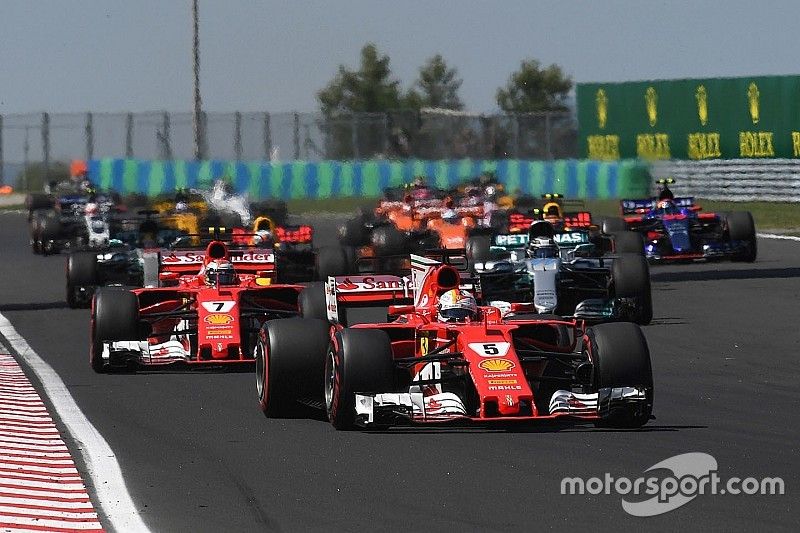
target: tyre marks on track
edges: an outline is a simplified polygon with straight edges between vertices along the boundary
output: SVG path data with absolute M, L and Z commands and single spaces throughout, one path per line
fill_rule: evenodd
M 70 453 L 41 398 L 8 350 L 0 344 L 0 531 L 46 531 L 51 532 L 74 531 L 103 531 L 96 512 Z

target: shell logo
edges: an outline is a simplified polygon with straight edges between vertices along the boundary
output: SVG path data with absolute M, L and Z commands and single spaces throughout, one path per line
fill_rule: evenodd
M 508 371 L 516 367 L 515 363 L 507 359 L 493 358 L 495 359 L 488 359 L 481 361 L 478 365 L 478 367 L 486 371 L 491 372 L 501 372 Z
M 232 316 L 228 314 L 208 314 L 204 319 L 205 322 L 212 325 L 225 325 L 230 324 L 234 320 Z

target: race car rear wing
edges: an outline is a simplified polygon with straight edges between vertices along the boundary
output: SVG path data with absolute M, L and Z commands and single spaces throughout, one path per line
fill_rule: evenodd
M 392 305 L 408 305 L 413 304 L 418 307 L 426 305 L 421 291 L 425 284 L 425 278 L 434 268 L 443 264 L 437 260 L 411 254 L 411 272 L 409 276 L 403 276 L 380 274 L 329 277 L 325 285 L 325 294 L 328 320 L 335 323 L 343 322 L 341 308 L 366 307 L 380 307 Z M 473 291 L 480 292 L 472 277 L 459 272 L 461 288 Z
M 628 199 L 620 201 L 621 211 L 622 215 L 642 214 L 656 207 L 657 201 L 654 197 L 649 199 Z M 686 208 L 696 210 L 700 208 L 694 203 L 694 197 L 675 197 L 672 201 L 678 208 Z
M 407 305 L 413 303 L 413 290 L 411 278 L 392 275 L 377 275 L 360 275 L 329 277 L 325 285 L 325 295 L 328 321 L 335 323 L 345 322 L 340 317 L 340 308 L 363 307 L 379 307 L 393 305 Z

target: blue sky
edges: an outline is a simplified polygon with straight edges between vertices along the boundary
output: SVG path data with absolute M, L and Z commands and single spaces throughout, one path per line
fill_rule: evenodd
M 544 63 L 559 63 L 576 82 L 800 73 L 795 53 L 800 2 L 784 0 L 761 2 L 749 0 L 675 2 L 655 1 L 578 1 L 358 0 L 318 1 L 200 0 L 201 26 L 201 84 L 205 108 L 210 111 L 254 110 L 280 111 L 316 109 L 315 93 L 334 75 L 338 64 L 355 65 L 362 45 L 370 40 L 391 57 L 393 72 L 408 87 L 422 62 L 439 52 L 464 78 L 461 94 L 469 109 L 476 111 L 496 110 L 494 95 L 523 58 L 532 57 Z M 0 20 L 0 114 L 27 112 L 187 110 L 191 107 L 191 37 L 190 0 L 2 0 Z

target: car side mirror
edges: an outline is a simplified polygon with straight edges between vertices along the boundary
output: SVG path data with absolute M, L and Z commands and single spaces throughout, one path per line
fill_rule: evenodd
M 179 279 L 179 273 L 170 271 L 166 271 L 159 273 L 159 280 L 162 281 L 175 281 Z
M 399 315 L 413 313 L 415 309 L 414 305 L 390 305 L 387 312 L 389 316 L 397 316 Z

